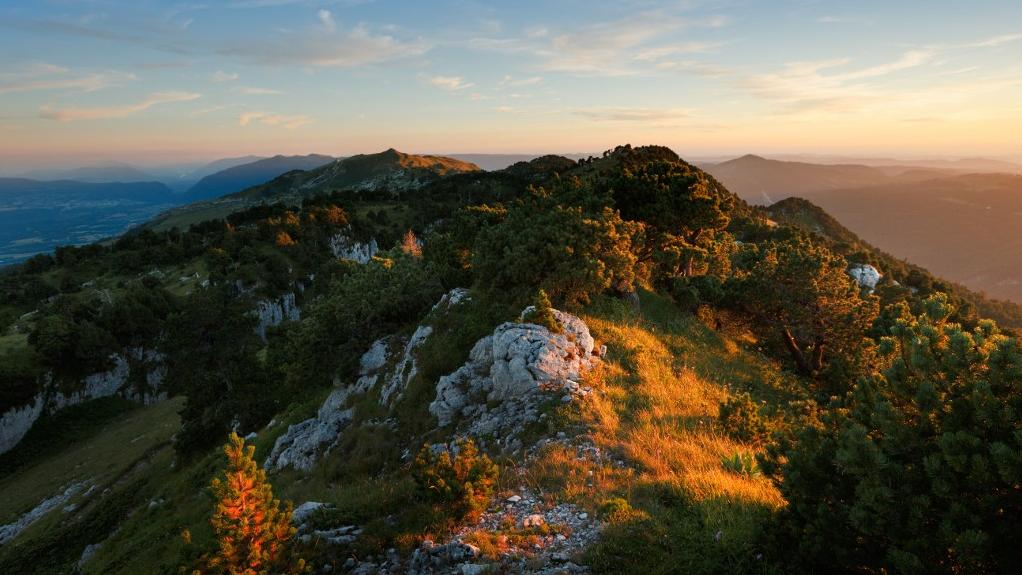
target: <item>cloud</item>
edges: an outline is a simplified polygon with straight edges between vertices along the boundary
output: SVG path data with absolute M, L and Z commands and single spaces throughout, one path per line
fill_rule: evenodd
M 572 110 L 573 114 L 600 122 L 631 123 L 659 123 L 672 122 L 689 118 L 694 114 L 690 109 L 670 108 L 602 107 L 586 108 Z
M 721 16 L 693 19 L 682 18 L 667 12 L 654 10 L 635 14 L 619 20 L 602 22 L 560 31 L 552 31 L 546 28 L 527 30 L 522 37 L 502 38 L 477 37 L 467 42 L 468 48 L 514 54 L 529 54 L 539 59 L 539 68 L 546 71 L 588 76 L 622 76 L 656 72 L 655 61 L 674 54 L 712 51 L 723 42 L 676 42 L 676 35 L 683 30 L 697 28 L 717 28 L 727 25 L 728 18 Z M 675 41 L 668 43 L 668 37 L 675 37 Z
M 223 83 L 235 81 L 239 79 L 239 74 L 235 72 L 229 73 L 219 70 L 211 75 L 211 81 L 218 83 Z
M 144 100 L 138 103 L 120 106 L 83 108 L 54 108 L 50 106 L 42 106 L 38 115 L 42 118 L 66 122 L 81 120 L 90 120 L 120 118 L 127 117 L 146 110 L 154 106 L 170 103 L 189 101 L 200 98 L 201 94 L 186 92 L 160 92 L 151 94 Z
M 498 84 L 500 87 L 509 86 L 515 87 L 537 85 L 543 82 L 543 77 L 539 76 L 534 76 L 521 79 L 516 79 L 510 75 L 505 75 L 503 79 Z
M 967 47 L 980 48 L 1000 47 L 1000 46 L 1022 40 L 1022 33 L 1015 33 L 1013 34 L 1006 34 L 993 37 L 973 43 L 964 45 Z
M 332 32 L 316 29 L 299 32 L 283 32 L 275 36 L 255 42 L 239 44 L 219 50 L 223 54 L 235 56 L 253 64 L 277 66 L 301 66 L 347 68 L 381 63 L 423 54 L 430 49 L 430 45 L 418 40 L 404 41 L 387 34 L 375 33 L 363 24 L 348 30 L 336 29 Z
M 232 91 L 247 95 L 279 95 L 285 93 L 275 89 L 255 87 L 237 87 Z
M 311 117 L 304 115 L 285 115 L 262 112 L 244 112 L 239 117 L 239 125 L 243 127 L 250 126 L 254 121 L 269 126 L 279 126 L 291 130 L 295 129 L 313 122 Z
M 427 79 L 427 82 L 431 85 L 451 92 L 455 92 L 467 89 L 473 87 L 475 83 L 467 82 L 462 76 L 434 76 Z
M 324 29 L 328 32 L 332 32 L 336 31 L 336 24 L 334 20 L 330 11 L 325 9 L 320 9 L 317 14 L 317 16 L 321 23 Z
M 821 110 L 840 112 L 854 111 L 868 104 L 892 96 L 890 91 L 870 81 L 921 66 L 931 61 L 936 53 L 935 49 L 916 49 L 905 52 L 898 58 L 886 63 L 848 71 L 827 72 L 844 68 L 852 62 L 849 58 L 842 58 L 816 61 L 787 63 L 778 73 L 754 75 L 744 81 L 745 86 L 753 95 L 780 103 L 792 111 Z
M 74 75 L 68 68 L 46 63 L 35 63 L 23 67 L 15 72 L 0 74 L 0 95 L 18 92 L 62 90 L 76 90 L 86 92 L 97 91 L 115 85 L 136 79 L 134 75 L 126 73 L 116 72 L 94 73 Z

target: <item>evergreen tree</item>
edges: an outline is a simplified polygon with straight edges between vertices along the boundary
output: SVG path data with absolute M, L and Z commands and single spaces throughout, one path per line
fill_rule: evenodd
M 422 248 L 421 244 L 412 230 L 408 229 L 403 237 L 400 249 L 404 253 L 413 257 L 422 257 Z
M 777 485 L 789 503 L 784 513 L 791 536 L 785 554 L 805 567 L 871 573 L 1008 573 L 1022 564 L 1018 535 L 1022 529 L 1022 430 L 1018 420 L 1022 411 L 1022 353 L 1016 340 L 1002 335 L 993 322 L 984 321 L 970 333 L 948 320 L 954 311 L 942 293 L 925 301 L 923 313 L 915 317 L 905 305 L 879 347 L 885 370 L 860 381 L 846 405 L 828 411 L 819 425 L 808 426 L 774 450 L 772 460 L 778 471 Z
M 655 160 L 624 169 L 621 175 L 611 182 L 614 204 L 624 219 L 641 222 L 646 231 L 642 245 L 637 247 L 639 260 L 643 262 L 655 262 L 660 276 L 666 278 L 697 275 L 699 262 L 707 259 L 714 250 L 716 235 L 728 226 L 736 197 L 703 172 L 679 160 Z
M 755 317 L 760 325 L 765 327 L 778 338 L 792 358 L 798 371 L 805 375 L 818 376 L 829 367 L 828 361 L 839 360 L 846 366 L 863 363 L 864 335 L 878 314 L 878 303 L 873 296 L 861 296 L 859 288 L 846 272 L 847 264 L 843 258 L 801 236 L 797 236 L 789 240 L 767 244 L 749 270 L 730 283 L 734 302 Z M 836 379 L 848 381 L 846 372 Z
M 293 559 L 290 545 L 296 531 L 291 525 L 292 506 L 288 501 L 282 508 L 280 502 L 274 498 L 264 470 L 259 468 L 253 458 L 255 446 L 245 446 L 243 439 L 233 432 L 224 450 L 228 460 L 224 478 L 213 478 L 211 488 L 218 501 L 211 523 L 218 542 L 219 552 L 205 558 L 206 569 L 194 573 L 222 573 L 232 575 L 296 574 L 307 571 L 304 560 Z
M 576 184 L 570 183 L 552 193 L 542 189 L 532 190 L 530 194 L 512 205 L 503 221 L 481 230 L 476 239 L 472 267 L 477 283 L 485 289 L 524 299 L 542 287 L 554 301 L 570 305 L 588 302 L 591 297 L 611 288 L 621 291 L 631 291 L 637 279 L 636 258 L 631 248 L 640 228 L 636 223 L 623 221 L 617 211 L 610 208 L 582 207 L 578 201 L 590 191 Z
M 558 323 L 553 313 L 553 308 L 549 298 L 544 290 L 540 289 L 537 294 L 533 305 L 523 319 L 528 322 L 545 327 L 552 333 L 559 333 L 563 330 L 562 326 Z

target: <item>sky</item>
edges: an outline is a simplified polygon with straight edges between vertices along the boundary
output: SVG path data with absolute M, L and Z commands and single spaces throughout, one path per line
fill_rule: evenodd
M 124 162 L 145 166 L 256 154 L 349 154 L 394 148 L 413 153 L 596 153 L 622 143 L 668 145 L 684 156 L 773 153 L 1022 158 L 1022 4 L 1017 0 L 781 1 L 777 0 L 577 1 L 200 0 L 184 2 L 141 0 L 4 0 L 0 10 L 0 169 Z

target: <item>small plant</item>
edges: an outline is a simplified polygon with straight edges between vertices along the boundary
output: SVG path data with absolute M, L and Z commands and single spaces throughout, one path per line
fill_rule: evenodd
M 403 253 L 413 257 L 422 257 L 422 247 L 421 243 L 416 236 L 413 231 L 409 229 L 404 236 L 400 248 Z
M 289 502 L 281 506 L 280 501 L 273 498 L 272 488 L 266 479 L 266 472 L 259 468 L 254 460 L 254 446 L 246 446 L 243 439 L 233 432 L 224 450 L 228 460 L 223 478 L 214 478 L 210 486 L 217 500 L 217 506 L 210 521 L 218 542 L 219 552 L 202 557 L 203 568 L 194 570 L 192 574 L 213 573 L 244 573 L 259 574 L 268 573 L 293 574 L 304 573 L 309 570 L 304 560 L 293 556 L 291 547 L 296 530 L 291 524 L 292 506 Z M 187 530 L 181 534 L 187 543 L 191 535 Z
M 621 518 L 628 517 L 633 511 L 631 506 L 628 501 L 622 498 L 617 497 L 604 500 L 600 506 L 600 515 L 610 521 Z
M 552 333 L 561 333 L 563 329 L 554 316 L 551 302 L 548 296 L 544 290 L 540 289 L 537 294 L 533 306 L 522 316 L 525 322 L 536 324 L 546 328 Z
M 762 475 L 762 473 L 758 466 L 754 454 L 747 452 L 737 453 L 729 457 L 722 458 L 722 464 L 725 470 L 735 474 L 750 478 Z
M 747 393 L 738 393 L 720 405 L 718 417 L 723 431 L 730 436 L 741 441 L 759 445 L 765 443 L 769 438 L 772 428 L 771 422 L 763 416 L 759 407 Z
M 498 467 L 485 454 L 481 454 L 472 440 L 463 438 L 456 443 L 453 456 L 450 449 L 435 451 L 424 445 L 413 465 L 412 474 L 421 494 L 428 500 L 445 506 L 458 518 L 469 518 L 477 516 L 484 510 L 493 492 L 498 473 Z

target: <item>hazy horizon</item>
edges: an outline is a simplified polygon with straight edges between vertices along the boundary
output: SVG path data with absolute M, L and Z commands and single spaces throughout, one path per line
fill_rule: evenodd
M 0 9 L 0 43 L 7 58 L 0 68 L 0 130 L 0 170 L 6 173 L 44 167 L 100 165 L 116 161 L 141 166 L 188 164 L 235 156 L 318 153 L 342 156 L 394 148 L 413 153 L 590 153 L 624 143 L 666 145 L 688 157 L 806 154 L 893 158 L 980 157 L 1022 160 L 1015 135 L 1022 126 L 1022 8 L 1014 2 L 989 2 L 980 11 L 954 2 L 861 3 L 721 1 L 488 4 L 280 0 L 235 0 L 218 4 L 48 1 L 8 3 Z

